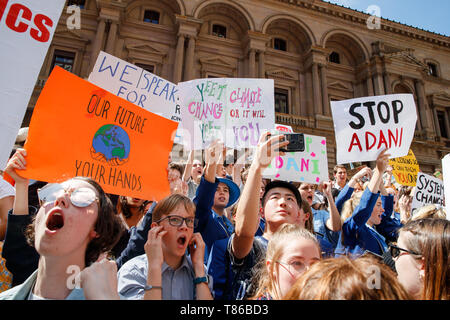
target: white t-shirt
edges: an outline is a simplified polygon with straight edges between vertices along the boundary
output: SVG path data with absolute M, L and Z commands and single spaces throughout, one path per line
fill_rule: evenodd
M 10 196 L 15 196 L 15 189 L 11 184 L 4 180 L 2 176 L 0 174 L 0 199 Z

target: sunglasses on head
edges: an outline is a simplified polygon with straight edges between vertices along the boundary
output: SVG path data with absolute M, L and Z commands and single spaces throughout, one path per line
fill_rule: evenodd
M 45 186 L 37 191 L 39 200 L 41 207 L 49 203 L 53 203 L 61 196 L 68 193 L 70 201 L 74 206 L 79 207 L 86 207 L 90 205 L 95 201 L 98 201 L 99 199 L 93 189 L 86 187 L 70 188 L 66 188 L 62 185 L 57 183 L 52 183 Z

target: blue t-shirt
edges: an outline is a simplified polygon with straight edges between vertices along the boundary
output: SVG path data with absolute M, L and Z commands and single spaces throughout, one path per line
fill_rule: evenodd
M 329 212 L 325 210 L 316 210 L 312 208 L 313 215 L 313 219 L 314 231 L 319 242 L 322 251 L 322 255 L 324 258 L 334 256 L 334 251 L 337 245 L 339 237 L 340 231 L 336 232 L 331 230 L 326 226 L 326 222 L 330 216 Z

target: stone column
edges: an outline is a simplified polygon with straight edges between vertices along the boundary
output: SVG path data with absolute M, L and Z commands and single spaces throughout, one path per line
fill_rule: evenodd
M 370 74 L 368 74 L 367 81 L 368 95 L 368 96 L 372 96 L 374 95 L 373 84 L 372 75 Z
M 107 43 L 105 51 L 110 54 L 113 55 L 115 55 L 115 45 L 117 36 L 118 24 L 116 21 L 112 21 L 110 25 L 110 28 L 108 36 Z
M 263 51 L 259 51 L 259 63 L 258 67 L 259 71 L 259 78 L 265 78 L 265 53 Z
M 173 74 L 173 82 L 176 84 L 181 81 L 182 69 L 184 54 L 184 49 L 185 35 L 183 34 L 179 34 L 177 43 L 175 60 Z
M 186 58 L 184 78 L 185 81 L 192 80 L 194 76 L 194 58 L 195 50 L 196 40 L 194 36 L 190 35 L 189 38 L 188 42 L 188 46 L 186 54 Z
M 327 84 L 327 69 L 325 65 L 319 64 L 321 79 L 322 96 L 323 114 L 326 116 L 331 116 L 330 108 L 329 104 L 329 100 Z
M 299 72 L 299 81 L 300 107 L 300 111 L 299 115 L 301 116 L 305 116 L 305 117 L 309 116 L 307 107 L 306 94 L 307 96 L 306 81 L 305 73 Z
M 390 78 L 388 73 L 386 71 L 383 75 L 384 84 L 385 90 L 385 94 L 392 94 Z
M 416 79 L 414 81 L 416 89 L 418 104 L 419 113 L 420 121 L 423 130 L 427 130 L 431 129 L 430 124 L 431 120 L 428 115 L 429 113 L 429 108 L 425 96 L 424 84 L 422 80 Z
M 92 50 L 90 60 L 90 69 L 92 70 L 94 66 L 101 48 L 103 41 L 105 32 L 106 22 L 104 18 L 99 18 L 96 35 L 92 48 Z
M 324 115 L 323 110 L 321 98 L 320 87 L 320 82 L 318 65 L 317 63 L 313 63 L 312 68 L 312 76 L 313 84 L 312 82 L 313 90 L 313 104 L 314 102 L 313 110 L 317 113 L 321 115 Z
M 383 79 L 381 74 L 377 73 L 376 75 L 375 73 L 375 79 L 374 83 L 375 87 L 375 95 L 384 95 L 384 88 Z
M 255 49 L 250 49 L 249 52 L 249 68 L 248 77 L 251 78 L 255 78 L 256 61 L 256 53 Z

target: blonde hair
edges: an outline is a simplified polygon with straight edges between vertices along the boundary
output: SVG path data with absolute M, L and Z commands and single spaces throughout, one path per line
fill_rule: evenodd
M 278 288 L 275 284 L 274 276 L 275 270 L 275 263 L 271 263 L 269 268 L 266 267 L 266 261 L 275 261 L 279 260 L 283 253 L 283 249 L 288 241 L 303 239 L 312 241 L 317 247 L 320 256 L 320 246 L 316 237 L 308 230 L 298 225 L 285 223 L 279 227 L 279 228 L 272 236 L 268 244 L 265 259 L 261 259 L 257 266 L 258 270 L 256 273 L 257 277 L 253 281 L 258 283 L 255 295 L 250 299 L 256 299 L 267 294 L 274 294 L 273 298 L 277 299 L 281 298 Z
M 419 208 L 416 211 L 412 218 L 410 219 L 411 221 L 420 219 L 429 218 L 446 219 L 446 213 L 444 209 L 439 207 L 434 204 L 430 204 L 432 205 L 426 205 Z
M 301 275 L 289 291 L 283 298 L 285 300 L 411 300 L 410 296 L 398 281 L 397 276 L 389 267 L 379 262 L 374 257 L 362 257 L 352 260 L 347 257 L 329 258 L 318 262 L 311 266 L 311 268 Z M 373 277 L 376 271 L 381 277 L 373 283 Z
M 351 198 L 346 201 L 343 206 L 341 213 L 341 222 L 344 223 L 347 219 L 351 217 L 354 211 L 359 204 L 362 196 L 363 194 L 363 190 L 359 192 L 353 193 Z

